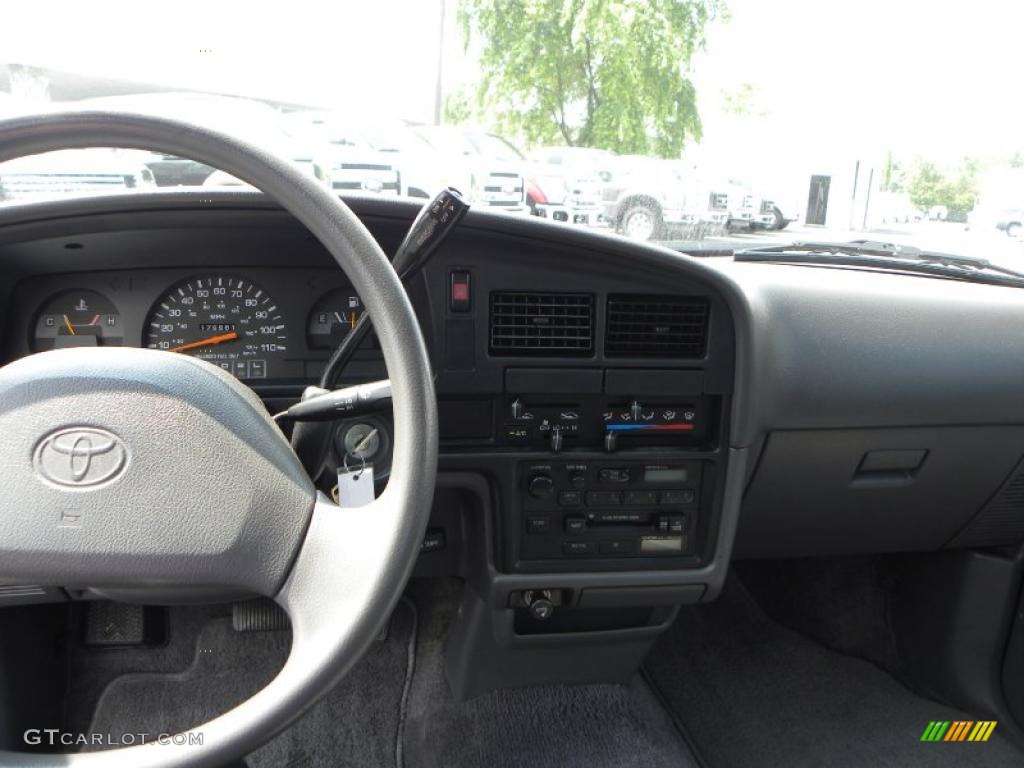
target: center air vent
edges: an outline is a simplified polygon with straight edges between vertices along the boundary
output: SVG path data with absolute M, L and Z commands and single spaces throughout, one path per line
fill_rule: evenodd
M 607 356 L 697 358 L 704 357 L 708 317 L 708 303 L 700 298 L 671 296 L 609 295 L 608 302 L 606 352 Z
M 493 354 L 506 355 L 590 355 L 593 350 L 593 295 L 573 293 L 495 292 L 490 295 L 490 349 Z

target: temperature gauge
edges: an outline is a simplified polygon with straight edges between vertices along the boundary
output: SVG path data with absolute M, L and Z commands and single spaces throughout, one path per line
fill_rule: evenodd
M 80 346 L 119 346 L 123 344 L 122 319 L 112 302 L 100 293 L 89 290 L 72 290 L 54 296 L 40 310 L 34 329 L 32 340 L 32 349 L 37 352 L 46 350 Z
M 335 349 L 354 327 L 363 313 L 363 306 L 359 296 L 351 289 L 338 289 L 328 293 L 315 303 L 310 315 L 307 328 L 308 342 L 311 349 Z

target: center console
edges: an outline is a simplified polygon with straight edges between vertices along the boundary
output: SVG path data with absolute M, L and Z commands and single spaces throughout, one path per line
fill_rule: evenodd
M 735 369 L 732 316 L 722 296 L 692 262 L 645 272 L 642 254 L 606 259 L 594 250 L 578 254 L 506 249 L 495 242 L 483 270 L 468 260 L 431 265 L 427 293 L 444 301 L 443 319 L 434 323 L 438 391 L 441 396 L 441 482 L 452 486 L 443 508 L 457 511 L 464 547 L 459 572 L 466 575 L 462 606 L 452 626 L 446 653 L 446 675 L 456 697 L 470 697 L 494 688 L 535 683 L 628 682 L 653 641 L 675 618 L 680 604 L 715 598 L 725 578 L 743 468 L 728 445 Z M 452 284 L 466 285 L 455 302 Z

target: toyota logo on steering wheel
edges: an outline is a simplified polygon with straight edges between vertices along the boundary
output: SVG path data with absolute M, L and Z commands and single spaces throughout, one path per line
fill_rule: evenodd
M 94 487 L 114 479 L 122 473 L 127 464 L 128 452 L 122 440 L 109 431 L 92 427 L 71 427 L 60 429 L 45 436 L 37 445 L 34 454 L 34 466 L 41 477 L 50 482 L 61 486 L 79 488 Z

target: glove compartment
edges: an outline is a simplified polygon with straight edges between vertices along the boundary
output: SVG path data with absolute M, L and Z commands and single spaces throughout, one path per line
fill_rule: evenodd
M 1024 427 L 972 426 L 917 428 L 801 430 L 770 432 L 759 462 L 745 494 L 734 552 L 736 558 L 935 550 L 944 546 L 979 513 L 1013 475 L 1024 454 Z M 1024 504 L 1019 515 L 1024 520 Z

